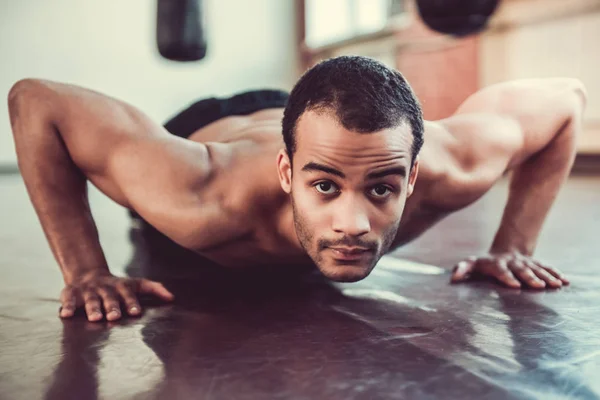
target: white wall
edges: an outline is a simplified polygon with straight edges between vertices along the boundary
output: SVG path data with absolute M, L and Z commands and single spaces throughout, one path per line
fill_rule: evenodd
M 532 24 L 516 24 L 512 28 L 498 32 L 492 31 L 481 36 L 480 47 L 481 86 L 486 86 L 493 83 L 514 79 L 563 76 L 579 78 L 585 85 L 589 96 L 584 118 L 583 132 L 578 143 L 579 153 L 600 154 L 600 46 L 598 42 L 600 38 L 600 12 L 597 7 L 592 11 Z M 534 19 L 541 10 L 534 5 L 529 9 L 520 9 L 522 16 L 526 10 Z M 569 7 L 568 2 L 561 3 L 557 0 L 552 2 L 563 7 Z M 522 5 L 528 2 L 515 2 L 511 4 Z M 578 3 L 587 3 L 582 0 Z
M 0 164 L 14 164 L 16 160 L 5 99 L 12 84 L 21 78 L 32 77 L 63 81 L 88 87 L 124 100 L 140 108 L 158 122 L 162 122 L 186 104 L 202 96 L 225 95 L 248 89 L 266 87 L 290 89 L 297 75 L 294 0 L 204 0 L 207 27 L 208 53 L 204 60 L 192 63 L 176 63 L 160 58 L 155 45 L 156 0 L 106 0 L 92 1 L 70 0 L 26 0 L 22 1 L 0 0 L 0 93 L 4 99 L 0 116 Z

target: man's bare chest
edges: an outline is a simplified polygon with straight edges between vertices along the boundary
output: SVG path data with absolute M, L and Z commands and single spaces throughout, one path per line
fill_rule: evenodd
M 208 201 L 227 202 L 234 210 L 232 214 L 239 216 L 240 223 L 246 224 L 250 233 L 242 236 L 233 236 L 213 248 L 203 251 L 202 255 L 220 264 L 231 266 L 238 266 L 268 263 L 289 263 L 310 261 L 294 239 L 295 234 L 290 200 L 282 191 L 278 178 L 276 160 L 278 152 L 283 146 L 279 125 L 270 122 L 265 125 L 255 124 L 249 125 L 242 119 L 235 133 L 220 137 L 216 130 L 199 131 L 189 139 L 197 141 L 208 139 L 208 145 L 213 149 L 212 153 L 215 170 L 214 178 L 206 188 L 203 197 Z M 392 246 L 396 248 L 413 240 L 421 235 L 450 213 L 423 208 L 423 195 L 418 188 L 429 186 L 418 184 L 414 194 L 408 199 L 398 232 Z M 425 174 L 418 179 L 422 181 L 428 179 Z

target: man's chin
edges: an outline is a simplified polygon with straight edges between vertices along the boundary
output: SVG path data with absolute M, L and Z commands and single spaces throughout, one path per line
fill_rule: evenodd
M 367 266 L 349 265 L 335 265 L 333 266 L 318 266 L 318 268 L 323 275 L 330 280 L 337 282 L 344 282 L 348 283 L 355 282 L 359 281 L 367 277 L 370 273 L 372 269 Z

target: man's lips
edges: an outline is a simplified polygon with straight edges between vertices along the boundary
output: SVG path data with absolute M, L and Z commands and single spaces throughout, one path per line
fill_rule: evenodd
M 365 255 L 371 252 L 371 250 L 366 248 L 358 247 L 349 248 L 347 247 L 329 247 L 333 254 L 335 258 L 345 260 L 356 260 L 361 258 Z

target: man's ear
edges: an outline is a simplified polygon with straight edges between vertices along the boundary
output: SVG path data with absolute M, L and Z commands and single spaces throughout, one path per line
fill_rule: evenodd
M 418 175 L 419 165 L 419 156 L 417 155 L 414 162 L 413 166 L 411 169 L 409 176 L 408 182 L 407 197 L 411 196 L 414 190 L 416 180 Z
M 291 190 L 292 170 L 291 161 L 286 150 L 285 149 L 281 149 L 278 154 L 277 159 L 277 164 L 278 174 L 281 186 L 284 191 L 289 194 Z

